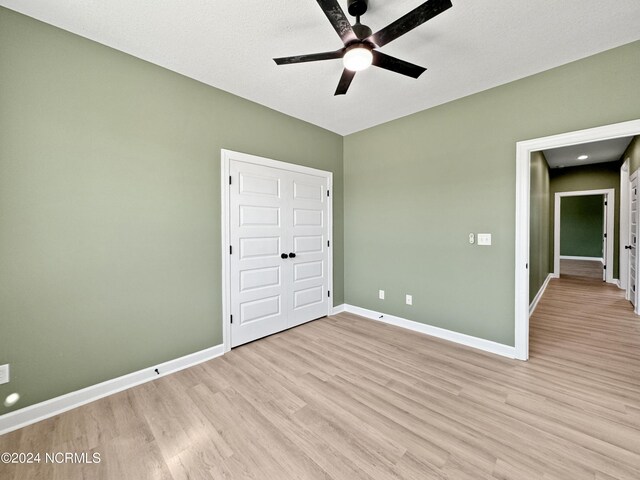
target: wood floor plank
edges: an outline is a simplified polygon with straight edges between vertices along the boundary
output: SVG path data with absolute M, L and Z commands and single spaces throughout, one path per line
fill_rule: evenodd
M 500 479 L 587 480 L 640 479 L 640 322 L 620 290 L 596 278 L 592 262 L 563 272 L 562 278 L 551 281 L 530 322 L 530 361 L 518 362 L 345 313 L 310 323 L 237 348 L 220 358 L 119 393 L 0 437 L 0 452 L 100 452 L 101 464 L 0 465 L 1 480 L 46 479 L 280 479 L 366 480 L 381 479 L 491 480 Z

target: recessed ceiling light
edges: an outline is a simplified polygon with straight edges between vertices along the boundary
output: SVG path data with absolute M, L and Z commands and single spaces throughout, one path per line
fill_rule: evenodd
M 589 156 L 584 154 L 579 156 L 576 158 L 579 160 L 585 160 L 589 158 Z

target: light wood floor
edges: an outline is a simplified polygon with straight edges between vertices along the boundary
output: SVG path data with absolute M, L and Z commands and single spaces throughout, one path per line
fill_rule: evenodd
M 580 260 L 560 259 L 560 272 L 561 276 L 571 276 L 584 277 L 603 280 L 603 264 L 599 261 Z
M 570 279 L 552 280 L 531 321 L 531 358 L 528 363 L 510 360 L 345 314 L 320 320 L 233 350 L 229 355 L 112 396 L 1 437 L 0 451 L 99 451 L 103 461 L 98 465 L 0 466 L 2 480 L 102 478 L 121 479 L 395 479 L 452 479 L 579 480 L 640 479 L 640 323 L 618 289 L 594 280 Z

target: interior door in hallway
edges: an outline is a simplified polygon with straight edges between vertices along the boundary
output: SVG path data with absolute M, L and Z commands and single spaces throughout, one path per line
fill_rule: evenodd
M 608 245 L 607 239 L 608 211 L 607 205 L 608 199 L 608 195 L 603 195 L 603 213 L 602 248 L 602 258 L 604 263 L 604 267 L 602 271 L 602 280 L 606 281 L 607 268 L 613 268 L 613 266 L 607 266 L 606 262 L 608 257 L 607 247 Z
M 629 225 L 629 241 L 625 248 L 629 251 L 629 258 L 627 290 L 627 297 L 636 309 L 637 299 L 637 246 L 638 224 L 638 178 L 635 174 L 631 180 L 630 193 L 629 197 L 630 205 L 629 214 L 630 212 Z

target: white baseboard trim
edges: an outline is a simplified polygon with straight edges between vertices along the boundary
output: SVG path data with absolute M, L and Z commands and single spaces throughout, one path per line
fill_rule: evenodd
M 553 273 L 549 273 L 545 280 L 543 284 L 532 301 L 529 308 L 529 315 L 533 314 L 549 283 L 551 279 L 559 277 Z
M 47 400 L 0 416 L 0 435 L 7 433 L 94 401 L 104 397 L 170 374 L 223 355 L 223 345 L 219 345 L 203 350 L 141 370 Z M 155 373 L 155 369 L 159 370 L 159 374 Z
M 516 358 L 516 351 L 515 347 L 510 346 L 437 327 L 378 312 L 347 304 L 346 303 L 344 311 L 351 313 L 370 319 L 397 326 L 428 335 L 485 351 L 510 358 Z
M 332 315 L 335 315 L 341 313 L 345 311 L 345 304 L 341 304 L 337 306 L 334 306 L 332 311 Z
M 594 261 L 598 261 L 602 263 L 604 265 L 605 261 L 603 258 L 599 257 L 594 257 L 574 256 L 568 256 L 560 255 L 560 259 L 569 260 L 573 260 Z
M 626 289 L 623 289 L 621 283 L 620 279 L 613 279 L 613 283 L 620 289 L 621 289 L 625 290 Z

